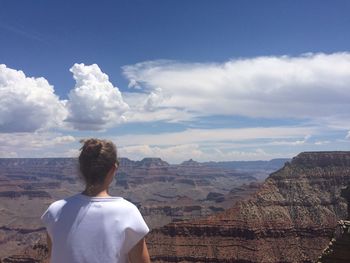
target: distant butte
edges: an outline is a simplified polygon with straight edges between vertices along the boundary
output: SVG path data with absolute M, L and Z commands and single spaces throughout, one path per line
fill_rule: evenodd
M 136 161 L 136 166 L 141 167 L 149 168 L 152 167 L 165 167 L 169 166 L 169 164 L 161 159 L 162 158 L 145 158 L 140 161 Z
M 182 166 L 199 166 L 202 164 L 198 162 L 193 160 L 194 159 L 190 159 L 187 161 L 185 161 L 180 164 Z

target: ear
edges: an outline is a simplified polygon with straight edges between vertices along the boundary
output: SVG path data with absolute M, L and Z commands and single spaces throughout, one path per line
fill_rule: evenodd
M 116 165 L 113 165 L 109 171 L 110 174 L 111 172 L 114 176 L 114 172 L 115 173 L 117 169 Z

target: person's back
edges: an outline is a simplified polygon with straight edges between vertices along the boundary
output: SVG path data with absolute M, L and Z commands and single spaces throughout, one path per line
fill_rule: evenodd
M 134 262 L 149 262 L 149 257 L 146 245 L 144 241 L 144 237 L 149 230 L 136 206 L 121 197 L 110 197 L 107 191 L 116 171 L 116 154 L 115 147 L 111 142 L 98 140 L 94 139 L 90 139 L 85 143 L 79 158 L 81 169 L 86 182 L 86 188 L 84 192 L 56 202 L 52 203 L 41 218 L 46 227 L 48 234 L 48 243 L 51 253 L 50 258 L 50 262 L 57 263 L 89 263 L 118 262 L 122 263 L 130 261 Z M 108 161 L 104 163 L 97 158 L 103 154 L 109 156 L 103 152 L 111 152 L 110 158 L 104 158 Z M 90 162 L 98 173 L 92 173 Z M 88 156 L 89 162 L 84 162 L 84 154 Z M 92 144 L 93 149 L 89 152 L 87 147 Z M 111 148 L 105 147 L 103 144 L 107 144 Z M 102 179 L 99 171 L 102 170 Z M 108 168 L 103 170 L 103 165 Z M 96 143 L 104 143 L 96 146 Z
M 58 201 L 52 204 L 42 218 L 47 227 L 49 235 L 53 238 L 53 245 L 51 258 L 51 262 L 55 263 L 66 262 L 117 262 L 127 262 L 128 257 L 128 253 L 149 231 L 138 210 L 133 204 L 120 197 L 91 197 L 79 194 L 66 199 Z

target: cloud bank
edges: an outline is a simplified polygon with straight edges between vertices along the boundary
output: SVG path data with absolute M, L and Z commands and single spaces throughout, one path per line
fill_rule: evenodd
M 304 142 L 310 137 L 309 134 L 317 134 L 319 131 L 314 127 L 295 127 L 291 126 L 285 127 L 263 127 L 243 128 L 231 129 L 233 128 L 211 129 L 188 129 L 178 132 L 171 132 L 159 134 L 142 134 L 124 135 L 118 136 L 115 140 L 120 142 L 119 145 L 130 146 L 137 144 L 143 144 L 146 142 L 151 145 L 165 146 L 174 145 L 197 143 L 201 144 L 215 142 L 227 142 L 232 143 L 241 141 L 249 141 L 261 139 L 279 139 L 300 138 L 304 138 Z
M 199 161 L 221 161 L 244 160 L 272 160 L 270 159 L 281 157 L 281 153 L 268 153 L 260 148 L 249 149 L 244 151 L 234 150 L 225 150 L 218 148 L 214 148 L 209 151 L 203 150 L 199 144 L 183 144 L 179 145 L 164 147 L 146 145 L 128 146 L 119 148 L 119 151 L 122 157 L 127 156 L 133 159 L 140 160 L 146 156 L 159 157 L 172 163 L 180 163 L 187 160 L 192 159 Z M 291 157 L 295 155 L 295 153 L 284 154 L 285 157 Z
M 78 157 L 78 146 L 75 144 L 78 140 L 74 137 L 70 135 L 65 135 L 57 133 L 49 132 L 22 132 L 20 133 L 0 133 L 0 158 L 11 158 L 18 157 L 20 158 L 24 157 L 28 158 L 39 157 Z M 75 152 L 72 151 L 72 144 L 74 145 Z
M 322 54 L 307 54 L 297 57 L 284 56 L 278 57 L 274 56 L 232 60 L 224 63 L 181 63 L 174 61 L 153 61 L 140 63 L 123 67 L 124 74 L 130 81 L 129 87 L 141 88 L 151 93 L 157 92 L 157 96 L 150 96 L 150 103 L 153 98 L 161 98 L 154 107 L 180 109 L 195 112 L 197 116 L 216 115 L 239 115 L 249 117 L 280 118 L 314 118 L 335 117 L 342 118 L 350 115 L 350 106 L 349 102 L 350 96 L 350 53 Z

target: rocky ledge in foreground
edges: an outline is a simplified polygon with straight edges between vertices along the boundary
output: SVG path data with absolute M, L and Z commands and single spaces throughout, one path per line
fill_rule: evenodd
M 329 242 L 339 219 L 344 219 L 347 215 L 347 203 L 340 195 L 341 189 L 350 182 L 350 152 L 309 152 L 300 154 L 278 171 L 270 175 L 257 193 L 249 199 L 236 203 L 231 209 L 205 219 L 186 222 L 173 223 L 152 231 L 147 239 L 153 262 L 239 262 L 243 263 L 268 262 L 315 262 Z
M 335 234 L 327 248 L 323 252 L 319 259 L 318 259 L 317 263 L 349 263 L 350 261 L 350 221 L 346 221 L 340 220 L 336 228 Z
M 348 216 L 347 220 L 340 220 L 337 225 L 334 236 L 327 247 L 319 258 L 317 263 L 349 263 L 350 261 L 350 204 L 350 184 L 345 188 L 341 190 L 341 196 L 347 200 L 348 206 Z

